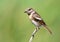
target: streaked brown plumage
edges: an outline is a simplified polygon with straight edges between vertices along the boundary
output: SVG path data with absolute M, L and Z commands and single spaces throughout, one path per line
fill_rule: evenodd
M 34 36 L 34 35 L 38 30 L 41 25 L 45 27 L 50 33 L 51 34 L 52 34 L 51 30 L 48 28 L 46 24 L 41 17 L 35 10 L 31 8 L 27 8 L 25 11 L 25 13 L 27 13 L 29 17 L 29 18 L 34 25 L 36 26 L 36 30 L 34 30 L 34 32 L 32 34 L 33 38 Z

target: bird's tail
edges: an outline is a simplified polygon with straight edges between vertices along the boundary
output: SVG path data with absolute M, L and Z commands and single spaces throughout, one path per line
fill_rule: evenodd
M 44 27 L 48 30 L 51 35 L 52 33 L 52 32 L 45 24 Z

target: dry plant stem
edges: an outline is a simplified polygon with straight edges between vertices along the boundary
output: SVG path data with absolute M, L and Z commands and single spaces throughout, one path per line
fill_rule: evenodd
M 33 32 L 31 37 L 30 38 L 29 42 L 33 42 L 32 41 L 34 37 L 34 36 L 39 29 L 38 27 L 36 28 L 35 29 Z

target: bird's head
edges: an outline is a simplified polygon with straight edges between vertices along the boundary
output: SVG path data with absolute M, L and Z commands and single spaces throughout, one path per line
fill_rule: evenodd
M 29 15 L 34 11 L 32 8 L 28 8 L 23 12 L 26 13 Z

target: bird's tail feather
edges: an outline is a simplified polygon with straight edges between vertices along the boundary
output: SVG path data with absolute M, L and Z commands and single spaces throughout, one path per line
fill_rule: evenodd
M 45 25 L 44 27 L 48 30 L 51 35 L 52 33 L 52 31 Z

